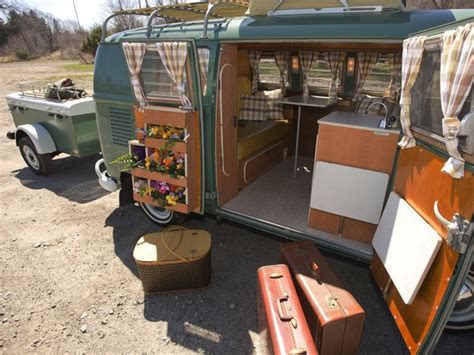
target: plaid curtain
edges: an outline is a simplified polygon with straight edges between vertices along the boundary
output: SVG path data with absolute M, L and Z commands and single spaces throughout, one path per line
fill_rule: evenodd
M 347 53 L 341 52 L 330 52 L 325 54 L 325 59 L 331 71 L 332 78 L 329 89 L 329 98 L 337 98 L 337 79 L 339 74 L 342 70 L 342 67 Z
M 192 109 L 192 104 L 190 100 L 186 95 L 186 89 L 184 79 L 185 64 L 187 57 L 187 42 L 157 42 L 156 46 L 161 59 L 168 73 L 176 86 L 177 91 L 181 101 L 183 109 Z
M 459 114 L 472 86 L 474 71 L 474 55 L 473 50 L 474 32 L 472 24 L 467 25 L 444 33 L 443 38 L 440 71 L 440 88 L 441 104 L 444 117 L 442 122 L 443 126 L 443 134 L 445 138 L 445 143 L 450 157 L 441 170 L 454 178 L 462 178 L 464 174 L 464 160 L 458 150 L 458 137 L 461 123 L 457 116 Z
M 259 69 L 258 69 L 260 61 L 262 56 L 262 52 L 260 51 L 249 51 L 249 59 L 250 65 L 252 69 L 252 94 L 254 94 L 258 91 L 259 75 Z
M 358 60 L 357 71 L 357 83 L 356 90 L 355 94 L 353 98 L 354 101 L 358 100 L 363 94 L 362 92 L 366 80 L 368 76 L 372 71 L 377 63 L 378 57 L 378 53 L 358 53 L 357 60 Z
M 145 94 L 140 82 L 139 74 L 140 74 L 146 49 L 146 45 L 143 43 L 131 43 L 125 42 L 121 44 L 125 57 L 129 71 L 131 75 L 130 82 L 133 89 L 134 95 L 138 103 L 140 111 L 143 111 L 145 106 L 149 105 L 148 104 Z
M 401 54 L 399 53 L 391 53 L 387 55 L 388 59 L 389 67 L 390 67 L 391 79 L 389 89 L 388 97 L 392 99 L 393 100 L 397 100 L 397 95 L 399 88 L 399 83 L 397 79 L 397 77 L 400 73 L 401 67 Z
M 402 148 L 410 148 L 416 145 L 415 139 L 410 129 L 410 115 L 411 93 L 411 89 L 415 82 L 419 72 L 424 48 L 425 36 L 420 36 L 407 39 L 403 43 L 402 66 L 402 73 L 401 96 L 400 102 L 401 110 L 400 121 L 404 135 L 398 144 Z
M 198 53 L 200 70 L 201 78 L 202 93 L 203 95 L 206 93 L 207 89 L 208 74 L 209 56 L 210 52 L 208 48 L 198 48 Z
M 286 92 L 286 85 L 288 82 L 288 65 L 290 56 L 290 52 L 286 51 L 276 51 L 275 54 L 275 59 L 276 65 L 277 65 L 280 72 L 280 78 L 281 94 L 284 96 Z
M 312 51 L 300 51 L 299 53 L 299 57 L 302 69 L 303 77 L 303 94 L 305 95 L 309 95 L 309 89 L 308 76 L 312 66 L 315 55 L 316 54 Z M 317 57 L 317 52 L 316 55 Z

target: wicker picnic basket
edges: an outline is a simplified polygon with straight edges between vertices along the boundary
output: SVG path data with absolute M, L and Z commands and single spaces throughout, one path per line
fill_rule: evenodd
M 205 230 L 189 230 L 181 226 L 171 226 L 160 232 L 148 234 L 140 238 L 135 247 L 133 254 L 138 269 L 145 293 L 150 294 L 181 290 L 185 290 L 205 287 L 210 283 L 211 267 L 211 235 Z

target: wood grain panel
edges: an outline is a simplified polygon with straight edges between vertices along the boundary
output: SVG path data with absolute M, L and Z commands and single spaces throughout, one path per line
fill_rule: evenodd
M 474 178 L 472 173 L 467 171 L 463 179 L 454 179 L 440 172 L 445 160 L 419 146 L 401 151 L 398 164 L 398 169 L 394 188 L 442 237 L 446 238 L 446 230 L 437 220 L 433 212 L 433 203 L 438 200 L 441 213 L 449 219 L 456 211 L 470 219 L 474 212 Z M 458 255 L 444 242 L 439 252 L 420 290 L 411 305 L 406 305 L 401 298 L 396 288 L 391 285 L 387 298 L 387 302 L 410 352 L 415 353 L 425 338 L 444 296 L 458 260 Z M 380 271 L 375 271 L 378 287 L 384 287 Z M 377 261 L 375 260 L 373 265 L 377 265 Z
M 349 218 L 344 218 L 343 224 L 342 237 L 361 242 L 367 244 L 371 245 L 372 240 L 376 231 L 377 225 Z
M 219 73 L 224 64 L 228 64 L 223 72 L 222 80 L 219 84 L 219 90 L 222 90 L 223 103 L 222 108 L 222 118 L 220 110 L 220 94 L 218 90 L 216 109 L 217 107 L 216 122 L 216 160 L 218 199 L 220 205 L 224 204 L 234 198 L 238 193 L 239 181 L 237 151 L 237 125 L 233 118 L 236 116 L 236 102 L 237 98 L 236 91 L 237 61 L 237 47 L 234 45 L 224 44 L 221 53 Z
M 329 162 L 376 171 L 385 172 L 391 174 L 397 146 L 398 134 L 389 134 L 386 136 L 374 134 L 373 131 L 336 126 L 324 124 L 319 127 L 318 149 L 316 159 Z
M 337 236 L 339 231 L 341 216 L 336 215 L 328 212 L 322 211 L 316 209 L 310 208 L 308 221 L 308 225 L 312 228 L 314 228 Z

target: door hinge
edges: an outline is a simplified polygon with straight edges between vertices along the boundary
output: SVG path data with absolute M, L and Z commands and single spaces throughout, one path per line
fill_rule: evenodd
M 466 252 L 468 245 L 473 233 L 473 225 L 465 218 L 458 213 L 455 213 L 450 221 L 443 217 L 439 211 L 438 206 L 438 201 L 436 201 L 434 205 L 434 211 L 435 215 L 438 219 L 446 228 L 448 232 L 447 238 L 446 242 L 453 250 L 460 254 L 464 254 Z
M 205 195 L 205 199 L 208 200 L 216 200 L 218 196 L 218 193 L 214 191 L 215 192 L 206 192 Z

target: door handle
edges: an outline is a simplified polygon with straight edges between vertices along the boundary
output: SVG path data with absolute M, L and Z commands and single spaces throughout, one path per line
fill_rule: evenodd
M 469 241 L 471 237 L 471 233 L 469 231 L 470 222 L 465 218 L 458 213 L 455 213 L 452 218 L 451 221 L 446 219 L 440 212 L 438 206 L 438 201 L 435 201 L 434 206 L 434 213 L 436 217 L 442 225 L 446 228 L 448 232 L 447 239 L 447 244 L 453 248 L 457 253 L 462 254 L 466 252 Z

